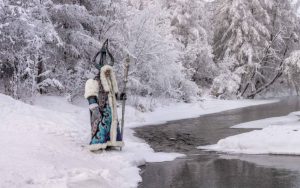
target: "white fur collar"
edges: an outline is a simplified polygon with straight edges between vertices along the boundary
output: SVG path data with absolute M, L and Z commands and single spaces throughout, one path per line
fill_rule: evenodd
M 110 87 L 114 87 L 112 88 L 114 92 L 114 93 L 118 93 L 119 91 L 118 92 L 118 87 L 115 75 L 113 71 L 113 70 L 112 66 L 106 65 L 105 65 L 101 68 L 100 77 L 101 83 L 103 87 L 104 91 L 109 92 L 113 92 L 111 91 L 110 91 Z M 110 72 L 110 78 L 106 77 L 105 73 L 108 69 Z M 109 82 L 113 82 L 110 84 L 113 86 L 110 86 Z
M 114 94 L 118 93 L 118 87 L 115 75 L 111 66 L 107 65 L 106 65 L 101 68 L 100 75 L 101 84 L 102 84 L 104 91 L 108 92 L 108 96 L 109 104 L 112 110 L 112 122 L 110 130 L 110 136 L 112 144 L 113 145 L 115 146 L 117 143 L 116 139 L 117 137 L 118 116 L 117 111 L 117 106 L 116 95 Z M 106 77 L 105 73 L 106 71 L 110 71 L 110 77 Z

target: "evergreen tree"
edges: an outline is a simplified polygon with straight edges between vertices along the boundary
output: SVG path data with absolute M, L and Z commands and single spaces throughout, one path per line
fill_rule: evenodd
M 282 63 L 291 50 L 293 40 L 298 37 L 294 30 L 298 20 L 290 5 L 290 2 L 281 0 L 270 0 L 266 1 L 260 0 L 253 0 L 249 1 L 241 0 L 216 1 L 218 8 L 216 12 L 216 30 L 214 40 L 214 50 L 215 60 L 221 68 L 227 70 L 221 70 L 221 74 L 215 79 L 212 91 L 214 95 L 227 97 L 238 96 L 252 98 L 257 94 L 272 86 L 277 79 L 282 75 Z M 222 88 L 218 87 L 222 84 Z M 234 85 L 237 87 L 230 87 Z

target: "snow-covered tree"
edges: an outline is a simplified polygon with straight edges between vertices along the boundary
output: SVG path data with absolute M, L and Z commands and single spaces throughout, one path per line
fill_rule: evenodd
M 24 98 L 33 96 L 39 93 L 53 93 L 57 94 L 66 93 L 72 101 L 73 97 L 82 96 L 84 88 L 84 84 L 87 79 L 95 76 L 96 70 L 91 60 L 107 38 L 110 40 L 110 50 L 115 56 L 115 67 L 120 82 L 122 78 L 123 68 L 122 62 L 128 52 L 135 63 L 132 67 L 130 78 L 131 84 L 130 90 L 132 95 L 151 97 L 167 97 L 184 100 L 189 100 L 197 94 L 198 87 L 185 77 L 186 68 L 182 66 L 180 44 L 174 37 L 168 12 L 163 9 L 159 1 L 132 0 L 128 1 L 109 0 L 104 1 L 92 0 L 65 0 L 61 1 L 55 0 L 31 0 L 29 1 L 1 1 L 0 14 L 1 24 L 0 29 L 1 41 L 0 46 L 1 52 L 0 73 L 0 79 L 6 82 L 0 86 L 2 91 L 17 98 Z M 196 45 L 193 46 L 192 50 L 196 50 Z M 197 56 L 191 52 L 192 56 Z
M 179 99 L 188 101 L 189 100 L 197 95 L 197 86 L 190 81 L 185 77 L 183 65 L 179 61 L 178 63 L 179 52 L 177 48 L 176 49 L 177 42 L 173 40 L 168 26 L 169 20 L 164 16 L 166 15 L 161 8 L 160 4 L 155 4 L 155 3 L 146 7 L 144 5 L 143 10 L 136 9 L 129 22 L 128 23 L 129 32 L 128 41 L 128 51 L 133 57 L 135 63 L 130 72 L 130 84 L 131 92 L 141 96 L 164 97 Z
M 1 21 L 0 35 L 1 41 L 0 47 L 1 51 L 0 57 L 2 66 L 10 69 L 13 71 L 8 71 L 10 75 L 6 75 L 5 86 L 12 88 L 6 93 L 18 98 L 31 97 L 40 90 L 39 85 L 47 76 L 45 73 L 46 69 L 45 65 L 51 55 L 49 49 L 56 45 L 58 39 L 55 31 L 51 23 L 48 22 L 46 13 L 39 1 L 32 0 L 23 2 L 19 1 L 15 2 L 11 1 L 6 1 L 3 5 L 0 17 Z
M 57 56 L 58 57 L 57 61 L 61 62 L 56 66 L 58 79 L 61 80 L 65 88 L 66 93 L 72 98 L 79 96 L 82 96 L 85 82 L 94 70 L 94 66 L 91 61 L 95 54 L 100 50 L 102 43 L 108 38 L 112 41 L 115 35 L 119 36 L 122 31 L 118 28 L 124 24 L 124 16 L 125 6 L 124 2 L 115 0 L 103 1 L 98 1 L 94 0 L 88 1 L 83 0 L 81 1 L 52 1 L 55 3 L 47 5 L 50 13 L 52 21 L 62 41 L 62 46 Z M 122 51 L 118 47 L 112 46 L 112 52 L 117 52 Z M 116 60 L 121 60 L 120 54 L 117 54 Z
M 240 79 L 233 79 L 239 87 L 232 87 L 226 84 L 233 83 L 220 78 L 225 75 L 221 75 L 214 80 L 220 83 L 214 83 L 215 88 L 219 85 L 225 84 L 226 90 L 223 89 L 213 88 L 213 91 L 222 91 L 227 92 L 243 97 L 252 98 L 259 93 L 267 89 L 274 84 L 277 79 L 281 77 L 282 73 L 282 65 L 286 57 L 290 52 L 297 35 L 295 31 L 298 21 L 289 1 L 279 0 L 253 0 L 249 1 L 241 0 L 216 1 L 217 8 L 216 15 L 216 30 L 214 40 L 214 49 L 215 61 L 219 63 L 226 64 L 226 59 L 231 59 L 229 66 L 222 66 L 228 69 L 227 73 L 234 74 L 233 78 L 240 77 Z M 226 93 L 216 93 L 217 96 L 224 95 L 229 95 Z M 231 76 L 225 76 L 227 78 Z
M 284 73 L 287 77 L 289 82 L 290 82 L 292 86 L 295 90 L 298 96 L 300 93 L 300 51 L 295 51 L 290 55 L 291 56 L 287 58 L 284 63 Z
M 186 71 L 188 74 L 190 79 L 194 81 L 201 87 L 206 87 L 210 86 L 211 82 L 215 75 L 215 69 L 213 61 L 212 49 L 210 44 L 211 42 L 212 31 L 209 23 L 210 13 L 207 8 L 205 2 L 200 0 L 171 0 L 173 1 L 165 0 L 164 6 L 169 13 L 169 18 L 171 21 L 171 31 L 174 39 L 178 41 L 180 45 L 180 57 L 179 59 L 187 70 Z
M 71 1 L 31 0 L 29 1 L 8 1 L 2 2 L 0 15 L 1 23 L 0 28 L 1 42 L 0 46 L 1 52 L 0 56 L 2 69 L 5 74 L 0 76 L 5 82 L 2 87 L 6 93 L 17 98 L 24 98 L 36 95 L 37 92 L 43 93 L 52 92 L 64 92 L 69 94 L 72 98 L 83 94 L 84 84 L 93 67 L 91 60 L 101 46 L 101 42 L 110 36 L 109 31 L 112 30 L 116 31 L 115 26 L 121 25 L 118 18 L 122 16 L 122 8 L 120 7 L 123 3 L 116 1 Z
M 265 6 L 267 11 L 270 16 L 270 23 L 268 27 L 270 34 L 268 37 L 268 46 L 265 48 L 264 53 L 261 57 L 260 66 L 256 71 L 252 71 L 255 79 L 249 79 L 250 84 L 252 84 L 256 88 L 246 95 L 248 98 L 252 98 L 256 95 L 271 88 L 274 90 L 277 90 L 281 88 L 286 88 L 286 85 L 278 84 L 279 79 L 282 83 L 284 78 L 282 77 L 285 60 L 293 50 L 297 49 L 299 46 L 297 45 L 300 32 L 299 27 L 299 20 L 296 15 L 290 1 L 276 0 L 265 2 Z M 244 90 L 246 93 L 246 86 Z

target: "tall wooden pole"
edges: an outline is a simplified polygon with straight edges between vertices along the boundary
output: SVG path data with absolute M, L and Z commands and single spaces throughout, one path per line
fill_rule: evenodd
M 125 95 L 127 90 L 128 76 L 129 69 L 130 59 L 129 54 L 127 54 L 126 61 L 125 61 L 124 78 L 124 84 L 123 93 L 125 93 Z M 126 100 L 123 99 L 122 104 L 122 112 L 121 129 L 121 136 L 123 142 L 124 140 L 123 136 L 124 134 L 124 126 L 125 114 L 125 110 Z M 120 149 L 122 150 L 122 146 Z

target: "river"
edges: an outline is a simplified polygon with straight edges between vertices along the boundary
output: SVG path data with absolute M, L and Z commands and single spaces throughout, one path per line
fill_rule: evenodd
M 250 131 L 249 129 L 230 129 L 231 126 L 241 123 L 266 118 L 286 115 L 292 112 L 300 110 L 300 98 L 296 97 L 291 97 L 280 100 L 276 103 L 254 106 L 232 110 L 219 113 L 204 115 L 197 118 L 175 121 L 171 121 L 166 124 L 140 127 L 135 129 L 137 136 L 143 139 L 156 151 L 185 153 L 187 157 L 179 158 L 171 162 L 153 163 L 148 163 L 141 167 L 141 175 L 144 181 L 138 186 L 141 188 L 295 188 L 300 187 L 300 157 L 296 156 L 254 155 L 238 155 L 219 153 L 200 150 L 196 149 L 197 146 L 214 144 L 219 140 L 226 137 Z

